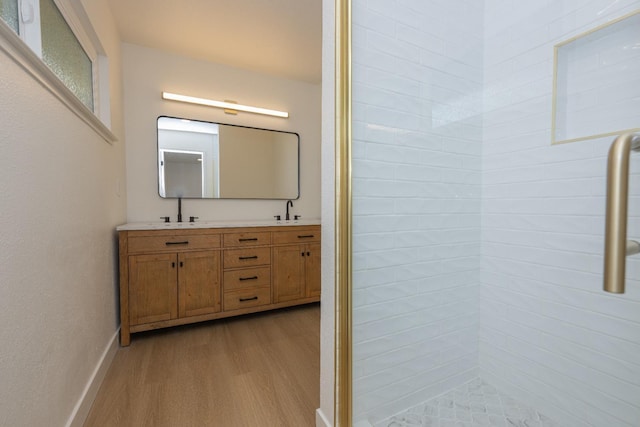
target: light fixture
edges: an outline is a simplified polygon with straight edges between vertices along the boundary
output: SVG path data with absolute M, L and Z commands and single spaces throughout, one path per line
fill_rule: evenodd
M 283 111 L 273 110 L 257 107 L 243 105 L 230 102 L 219 101 L 200 98 L 177 94 L 166 92 L 162 92 L 162 99 L 202 105 L 230 110 L 241 111 L 259 114 L 269 115 L 284 118 L 289 118 L 289 113 Z

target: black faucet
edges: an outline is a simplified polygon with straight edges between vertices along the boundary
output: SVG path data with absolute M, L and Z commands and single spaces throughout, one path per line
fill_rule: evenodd
M 182 217 L 181 202 L 181 198 L 178 198 L 178 209 L 177 222 L 180 223 L 182 222 Z
M 286 206 L 286 211 L 285 220 L 288 221 L 290 220 L 289 207 L 289 206 L 293 207 L 293 203 L 292 200 L 288 200 Z

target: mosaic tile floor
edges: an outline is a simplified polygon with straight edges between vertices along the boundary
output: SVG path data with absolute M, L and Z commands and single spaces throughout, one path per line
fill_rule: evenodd
M 413 427 L 417 426 L 432 427 L 478 427 L 482 426 L 511 427 L 560 427 L 560 426 L 530 407 L 507 396 L 480 379 L 476 379 L 447 393 L 408 410 L 391 418 L 375 424 L 375 427 Z

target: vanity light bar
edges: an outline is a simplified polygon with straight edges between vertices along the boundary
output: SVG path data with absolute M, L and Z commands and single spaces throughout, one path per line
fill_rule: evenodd
M 289 113 L 283 111 L 273 110 L 257 107 L 249 106 L 227 102 L 206 99 L 177 94 L 166 92 L 162 92 L 162 99 L 202 105 L 224 109 L 241 111 L 259 114 L 269 115 L 284 118 L 289 118 Z

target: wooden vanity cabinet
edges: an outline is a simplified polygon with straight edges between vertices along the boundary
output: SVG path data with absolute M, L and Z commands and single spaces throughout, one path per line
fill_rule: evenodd
M 305 228 L 303 229 L 274 232 L 273 261 L 273 289 L 274 303 L 283 302 L 305 298 L 320 297 L 320 238 L 319 229 L 313 228 Z
M 309 243 L 305 261 L 305 279 L 306 297 L 320 297 L 321 293 L 321 246 L 319 242 L 314 244 L 310 244 Z
M 130 325 L 134 326 L 140 324 L 173 319 L 177 318 L 177 287 L 176 254 L 166 254 L 134 255 L 129 257 L 129 288 L 128 292 Z
M 133 255 L 129 257 L 129 287 L 130 325 L 132 326 L 190 316 L 219 312 L 221 308 L 220 295 L 220 251 L 201 251 L 193 252 L 141 255 Z
M 221 302 L 220 291 L 221 287 L 220 250 L 212 250 L 208 251 L 186 252 L 178 254 L 178 318 L 221 312 Z
M 121 346 L 129 346 L 131 333 L 226 317 L 320 301 L 320 226 L 273 226 L 275 227 L 213 228 L 166 230 L 119 230 L 120 280 Z
M 130 341 L 130 333 L 158 328 L 170 321 L 176 324 L 188 323 L 190 317 L 221 312 L 221 240 L 219 234 L 199 233 L 195 230 L 162 230 L 160 231 L 123 231 L 119 232 L 120 267 L 121 345 L 128 345 Z
M 246 230 L 241 232 L 224 233 L 224 263 L 223 309 L 227 312 L 234 312 L 238 310 L 252 310 L 256 307 L 271 305 L 271 232 L 266 232 Z

